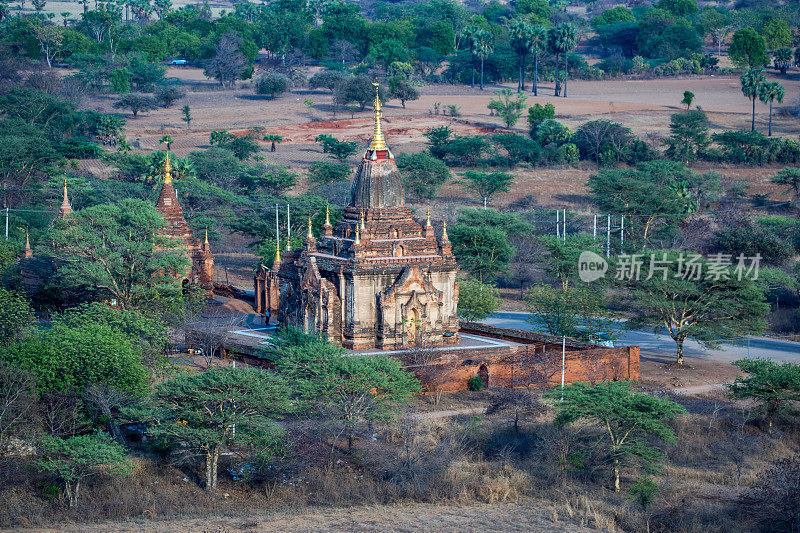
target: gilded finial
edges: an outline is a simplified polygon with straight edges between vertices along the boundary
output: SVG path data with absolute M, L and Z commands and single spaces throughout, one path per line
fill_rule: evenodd
M 287 237 L 287 242 L 285 250 L 287 251 L 291 251 L 291 241 L 290 237 Z
M 430 208 L 427 209 L 426 222 L 426 227 L 431 227 Z
M 207 248 L 209 244 L 208 234 L 208 230 L 206 226 L 205 231 L 205 238 L 204 242 L 206 246 Z
M 382 113 L 381 111 L 382 107 L 379 95 L 379 84 L 377 81 L 372 84 L 375 88 L 374 113 L 374 127 L 370 145 L 368 150 L 380 151 L 384 151 L 388 150 L 382 130 L 381 121 L 382 117 Z
M 308 229 L 307 238 L 309 239 L 313 239 L 312 227 L 312 223 L 310 215 L 308 218 Z
M 172 184 L 172 167 L 170 159 L 169 152 L 165 153 L 165 158 L 162 164 L 161 172 L 163 177 L 164 184 Z
M 362 230 L 366 230 L 365 225 L 365 219 L 364 212 L 362 209 L 360 216 L 360 229 Z
M 443 229 L 442 238 L 446 240 L 448 239 L 447 230 L 447 224 L 445 219 L 443 222 Z
M 274 264 L 276 263 L 280 263 L 281 259 L 280 250 L 280 246 L 279 241 L 280 240 L 276 241 L 276 249 L 274 261 L 273 266 L 273 270 L 274 268 Z
M 325 224 L 326 226 L 330 226 L 331 225 L 329 215 L 330 214 L 329 209 L 329 204 L 326 203 L 326 215 Z
M 355 244 L 359 244 L 361 243 L 360 236 L 360 231 L 358 226 L 356 226 L 355 238 L 354 242 Z

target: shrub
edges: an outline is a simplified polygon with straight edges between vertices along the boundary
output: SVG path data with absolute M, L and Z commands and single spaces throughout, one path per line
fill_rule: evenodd
M 800 507 L 796 504 L 800 496 L 800 460 L 795 457 L 780 460 L 772 464 L 770 468 L 760 474 L 752 487 L 741 497 L 741 504 L 745 515 L 755 518 L 762 526 L 764 531 L 797 531 L 800 524 Z
M 558 148 L 559 153 L 559 157 L 562 163 L 571 164 L 575 163 L 579 161 L 580 157 L 579 151 L 576 145 L 572 143 L 565 143 Z
M 468 389 L 471 391 L 481 391 L 484 387 L 484 383 L 480 376 L 474 374 L 468 381 Z
M 396 161 L 399 168 L 402 172 L 406 189 L 418 198 L 433 198 L 436 194 L 438 188 L 450 178 L 450 172 L 445 163 L 429 154 L 424 152 L 415 154 L 401 154 Z
M 265 72 L 256 79 L 254 83 L 256 94 L 265 95 L 271 98 L 281 95 L 289 90 L 291 83 L 289 77 L 276 71 L 271 70 Z
M 521 135 L 510 133 L 505 134 L 497 134 L 492 137 L 492 141 L 501 146 L 506 150 L 510 164 L 513 166 L 523 162 L 531 164 L 535 164 L 539 159 L 541 151 L 541 147 L 537 141 L 525 137 Z
M 316 73 L 310 78 L 308 84 L 310 89 L 324 88 L 333 91 L 339 83 L 349 77 L 349 74 L 343 71 L 333 70 L 325 70 Z
M 58 151 L 65 157 L 75 159 L 82 159 L 99 158 L 104 153 L 100 145 L 85 138 L 76 137 L 64 140 L 58 144 Z
M 544 105 L 537 103 L 529 108 L 528 113 L 528 121 L 531 137 L 535 137 L 536 130 L 541 123 L 549 119 L 554 119 L 555 115 L 555 107 L 551 102 Z
M 536 138 L 542 146 L 553 143 L 560 145 L 571 141 L 572 137 L 572 132 L 570 129 L 554 119 L 548 119 L 539 124 L 536 130 Z
M 162 108 L 170 108 L 178 100 L 186 96 L 186 92 L 178 87 L 172 86 L 158 86 L 154 93 L 154 98 Z
M 312 181 L 323 184 L 327 184 L 342 180 L 346 178 L 350 172 L 350 167 L 344 163 L 337 163 L 326 161 L 317 161 L 312 164 L 309 170 L 309 177 Z

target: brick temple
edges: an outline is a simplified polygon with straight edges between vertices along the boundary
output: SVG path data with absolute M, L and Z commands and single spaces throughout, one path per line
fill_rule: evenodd
M 308 232 L 301 249 L 277 252 L 271 269 L 261 266 L 254 280 L 256 312 L 263 314 L 270 322 L 291 325 L 309 333 L 320 334 L 348 349 L 396 349 L 457 344 L 459 339 L 457 264 L 453 256 L 444 224 L 437 235 L 428 215 L 424 226 L 414 219 L 412 210 L 405 205 L 403 180 L 383 134 L 381 124 L 382 113 L 376 85 L 374 108 L 374 127 L 370 144 L 363 156 L 352 184 L 349 205 L 344 208 L 344 218 L 333 227 L 327 215 L 319 240 L 314 236 L 309 219 Z
M 160 172 L 163 179 L 163 183 L 156 207 L 166 222 L 166 227 L 161 233 L 172 238 L 178 244 L 178 248 L 187 258 L 191 265 L 185 274 L 187 280 L 191 283 L 198 283 L 203 289 L 213 290 L 214 272 L 214 257 L 210 250 L 207 230 L 203 242 L 194 237 L 185 219 L 172 182 L 172 168 L 169 153 L 166 153 Z

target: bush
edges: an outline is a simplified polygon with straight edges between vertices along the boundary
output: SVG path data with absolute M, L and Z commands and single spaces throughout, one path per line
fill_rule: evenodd
M 474 374 L 468 381 L 468 389 L 471 391 L 481 391 L 484 387 L 484 383 L 480 376 Z
M 308 84 L 310 89 L 324 88 L 333 91 L 339 83 L 349 77 L 349 74 L 343 71 L 335 70 L 325 70 L 316 73 L 310 78 Z
M 291 82 L 288 76 L 273 70 L 265 72 L 256 79 L 254 83 L 255 90 L 257 94 L 264 95 L 273 98 L 287 92 L 291 86 Z
M 559 145 L 570 142 L 572 138 L 572 132 L 570 129 L 554 119 L 547 119 L 540 124 L 536 130 L 536 137 L 540 144 L 543 146 L 553 143 Z
M 176 101 L 186 96 L 186 92 L 178 87 L 172 86 L 160 86 L 155 89 L 154 96 L 155 99 L 161 107 L 166 108 L 172 107 Z
M 795 457 L 780 460 L 772 464 L 770 468 L 760 474 L 751 488 L 742 496 L 741 501 L 744 514 L 757 520 L 762 526 L 762 531 L 797 531 L 800 524 L 800 507 L 796 504 L 800 496 L 800 460 Z
M 350 172 L 350 167 L 344 163 L 337 163 L 325 161 L 317 161 L 312 164 L 309 170 L 309 177 L 312 181 L 323 184 L 327 184 L 346 179 Z
M 65 140 L 59 143 L 57 150 L 65 157 L 73 159 L 82 159 L 99 158 L 104 152 L 100 145 L 85 138 L 76 137 Z
M 527 121 L 529 125 L 531 138 L 536 136 L 536 130 L 540 124 L 546 120 L 554 119 L 555 115 L 555 108 L 552 103 L 548 103 L 543 106 L 537 103 L 529 108 Z
M 505 134 L 497 134 L 492 137 L 492 142 L 498 144 L 506 150 L 511 167 L 522 162 L 533 164 L 538 162 L 541 151 L 541 147 L 537 141 L 525 137 L 521 135 L 510 133 Z
M 429 154 L 424 152 L 415 154 L 401 154 L 396 160 L 398 167 L 403 173 L 405 188 L 416 197 L 422 199 L 429 199 L 435 197 L 438 188 L 450 178 L 450 172 L 445 163 Z
M 580 158 L 580 154 L 578 149 L 576 145 L 572 143 L 565 143 L 559 147 L 558 152 L 559 157 L 562 163 L 571 164 L 578 162 Z

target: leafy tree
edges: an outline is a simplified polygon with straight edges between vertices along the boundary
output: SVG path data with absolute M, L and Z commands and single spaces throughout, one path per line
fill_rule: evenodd
M 763 36 L 768 50 L 774 50 L 791 45 L 792 41 L 792 33 L 786 20 L 782 18 L 774 17 L 760 30 Z
M 762 90 L 761 87 L 767 81 L 762 68 L 748 68 L 740 78 L 742 93 L 752 101 L 751 131 L 755 131 L 754 119 L 755 115 L 755 102 Z
M 606 10 L 602 13 L 592 18 L 591 25 L 595 28 L 602 26 L 619 23 L 629 23 L 636 22 L 636 18 L 633 13 L 629 8 L 622 6 L 617 6 Z
M 114 103 L 113 108 L 130 109 L 134 119 L 137 117 L 139 112 L 152 110 L 158 107 L 156 100 L 152 96 L 140 93 L 129 93 L 121 95 Z
M 263 73 L 254 81 L 255 93 L 262 95 L 266 95 L 270 98 L 281 95 L 289 90 L 291 83 L 289 77 L 284 74 L 271 70 Z
M 344 163 L 337 163 L 326 161 L 319 161 L 312 163 L 309 172 L 310 179 L 318 183 L 327 184 L 343 180 L 350 174 L 350 167 Z
M 358 76 L 348 77 L 336 86 L 333 97 L 335 105 L 346 105 L 352 103 L 357 104 L 362 111 L 366 108 L 367 104 L 373 102 L 375 95 L 375 88 L 371 79 L 363 74 Z M 382 101 L 387 101 L 387 96 L 383 87 L 379 87 L 379 96 Z
M 789 191 L 793 192 L 795 198 L 800 199 L 800 168 L 796 167 L 787 167 L 777 172 L 771 181 L 773 183 L 787 186 Z
M 601 338 L 614 338 L 620 329 L 619 323 L 613 320 L 606 308 L 602 293 L 583 286 L 577 286 L 566 289 L 554 288 L 548 285 L 538 284 L 527 291 L 525 298 L 530 315 L 529 320 L 536 328 L 542 327 L 551 335 L 571 337 L 589 342 L 596 342 Z
M 564 54 L 564 89 L 563 96 L 567 98 L 568 64 L 567 54 L 577 45 L 577 30 L 574 25 L 567 23 L 563 23 L 556 26 L 555 40 L 553 44 L 555 50 Z
M 658 9 L 662 9 L 677 17 L 686 17 L 694 14 L 699 11 L 697 0 L 660 0 L 653 5 Z
M 451 176 L 450 172 L 446 164 L 442 161 L 425 152 L 413 154 L 401 154 L 397 157 L 396 162 L 404 177 L 405 188 L 418 198 L 430 199 L 435 197 L 438 188 L 446 182 Z
M 558 281 L 564 291 L 569 288 L 570 282 L 577 283 L 577 271 L 579 264 L 579 256 L 584 251 L 592 251 L 599 254 L 601 250 L 589 235 L 575 234 L 563 238 L 551 235 L 542 236 L 539 240 L 543 248 L 542 259 L 545 271 Z
M 693 101 L 695 96 L 693 92 L 686 90 L 688 91 L 684 91 L 683 96 L 683 100 L 682 98 L 681 103 L 687 106 L 687 111 L 689 110 Z
M 113 70 L 110 75 L 111 88 L 113 92 L 122 94 L 131 92 L 131 73 L 126 67 L 122 67 Z
M 514 256 L 515 250 L 509 241 L 507 233 L 501 229 L 494 227 L 477 227 L 460 223 L 454 225 L 448 233 L 453 246 L 453 252 L 462 267 L 481 280 L 490 280 L 505 272 L 509 263 Z
M 687 162 L 696 160 L 700 155 L 704 153 L 711 143 L 709 135 L 708 119 L 704 111 L 698 109 L 674 114 L 670 117 L 670 136 L 664 141 L 667 146 L 665 154 L 668 158 L 679 161 Z
M 763 37 L 751 27 L 745 27 L 734 32 L 728 52 L 729 57 L 734 64 L 743 69 L 758 69 L 763 66 L 768 64 L 769 59 L 766 53 L 766 43 Z
M 283 140 L 283 136 L 276 134 L 268 134 L 263 137 L 263 140 L 271 143 L 270 151 L 275 153 L 276 149 L 276 144 L 280 144 Z
M 343 436 L 348 442 L 348 449 L 352 450 L 353 440 L 358 429 L 365 423 L 388 421 L 394 416 L 398 405 L 420 390 L 420 385 L 413 375 L 404 370 L 399 360 L 384 356 L 346 356 L 340 347 L 317 337 L 306 335 L 298 330 L 286 329 L 278 333 L 277 348 L 271 351 L 270 357 L 278 374 L 286 378 L 301 404 L 306 406 L 316 413 L 337 421 L 337 429 L 334 441 Z
M 221 36 L 218 43 L 215 48 L 215 52 L 213 58 L 209 60 L 205 67 L 204 72 L 207 77 L 214 78 L 218 80 L 223 88 L 227 87 L 232 88 L 237 80 L 243 75 L 248 62 L 241 50 L 243 40 L 240 35 L 232 31 L 229 31 Z
M 524 83 L 525 59 L 530 52 L 533 27 L 530 23 L 523 19 L 514 19 L 508 26 L 508 31 L 512 50 L 518 55 L 518 85 L 517 92 L 524 91 Z
M 773 101 L 777 100 L 781 104 L 785 95 L 785 88 L 778 82 L 762 82 L 758 88 L 758 98 L 764 103 L 769 105 L 769 113 L 768 136 L 771 136 Z
M 94 324 L 90 322 L 82 322 L 74 327 L 58 322 L 51 328 L 0 349 L 0 356 L 3 360 L 30 372 L 35 376 L 38 389 L 43 392 L 53 392 L 66 391 L 80 393 L 93 384 L 103 383 L 133 394 L 141 394 L 145 389 L 149 376 L 148 370 L 142 363 L 142 349 L 122 333 L 105 324 Z
M 782 75 L 785 75 L 792 62 L 792 52 L 790 48 L 786 47 L 781 47 L 774 52 L 773 58 L 773 62 L 774 68 L 780 71 Z
M 633 288 L 629 305 L 634 314 L 631 324 L 651 327 L 656 331 L 666 330 L 677 344 L 676 366 L 684 366 L 683 344 L 690 336 L 705 346 L 716 346 L 720 343 L 748 333 L 757 333 L 765 329 L 769 305 L 765 302 L 763 290 L 747 275 L 746 264 L 739 270 L 722 262 L 714 264 L 696 254 L 688 254 L 681 252 L 653 252 L 654 267 L 651 278 L 631 281 Z M 626 269 L 636 260 L 637 256 L 621 256 L 617 259 L 624 263 Z
M 478 280 L 472 279 L 466 279 L 459 282 L 458 314 L 464 320 L 471 322 L 479 321 L 491 316 L 499 310 L 501 302 L 497 288 L 491 284 L 485 284 Z
M 582 124 L 576 131 L 571 140 L 577 145 L 583 157 L 593 159 L 599 164 L 609 164 L 603 156 L 609 153 L 613 154 L 615 164 L 619 163 L 634 140 L 634 137 L 630 129 L 618 123 L 603 119 L 597 119 Z M 570 139 L 565 138 L 557 140 L 565 142 Z M 550 124 L 559 124 L 554 121 L 546 121 Z M 543 135 L 542 140 L 552 140 L 546 139 Z M 552 133 L 547 137 L 553 137 Z
M 116 476 L 125 476 L 134 468 L 123 448 L 106 434 L 97 433 L 64 438 L 45 436 L 39 444 L 39 457 L 34 464 L 37 469 L 55 476 L 63 482 L 70 509 L 77 506 L 80 488 L 83 481 L 101 473 Z
M 558 145 L 562 145 L 572 141 L 573 133 L 568 127 L 555 120 L 550 119 L 544 121 L 537 127 L 536 138 L 542 146 L 546 146 L 552 143 Z
M 63 46 L 64 38 L 64 29 L 58 26 L 41 24 L 32 26 L 33 34 L 39 43 L 42 53 L 45 57 L 48 67 L 52 69 L 52 61 L 60 52 Z
M 555 115 L 555 107 L 551 102 L 544 105 L 536 103 L 533 106 L 529 107 L 527 120 L 529 125 L 531 137 L 535 137 L 536 131 L 540 124 L 545 121 L 554 119 Z
M 193 119 L 191 112 L 190 106 L 187 104 L 181 108 L 181 118 L 187 125 L 187 131 L 191 125 L 190 124 Z
M 217 146 L 221 148 L 225 148 L 228 145 L 234 140 L 236 136 L 226 130 L 215 130 L 211 132 L 209 139 L 209 144 L 213 146 Z
M 147 61 L 141 57 L 135 56 L 129 63 L 128 68 L 131 74 L 131 81 L 136 89 L 141 92 L 152 92 L 154 84 L 158 83 L 164 78 L 166 71 L 165 67 L 155 62 Z
M 482 198 L 485 209 L 488 199 L 501 192 L 509 192 L 512 183 L 514 179 L 513 175 L 507 173 L 495 171 L 493 172 L 471 171 L 472 170 L 459 174 L 467 180 L 463 182 L 465 187 L 472 191 Z
M 647 468 L 653 468 L 665 455 L 653 445 L 653 441 L 671 442 L 676 439 L 673 429 L 666 421 L 687 411 L 682 406 L 669 400 L 633 391 L 629 382 L 619 381 L 594 384 L 576 383 L 565 387 L 563 391 L 553 390 L 548 393 L 556 412 L 555 425 L 565 425 L 586 420 L 597 424 L 601 431 L 595 438 L 599 443 L 604 442 L 611 459 L 614 490 L 620 492 L 620 470 L 633 459 L 637 459 Z M 563 395 L 563 401 L 556 401 Z
M 768 429 L 772 430 L 774 418 L 782 411 L 790 410 L 790 406 L 796 405 L 800 400 L 800 365 L 791 362 L 779 363 L 765 359 L 742 359 L 732 363 L 746 373 L 746 377 L 738 376 L 734 382 L 726 385 L 732 398 L 752 400 L 762 403 L 768 422 Z
M 353 141 L 341 141 L 334 138 L 328 145 L 328 150 L 330 157 L 337 159 L 341 163 L 343 163 L 357 151 L 358 147 L 358 143 Z
M 339 84 L 349 77 L 348 72 L 337 70 L 325 70 L 316 72 L 310 79 L 308 83 L 310 89 L 325 88 L 333 92 Z
M 186 95 L 186 91 L 174 86 L 160 86 L 155 89 L 154 96 L 155 100 L 164 108 L 169 108 L 173 106 L 177 100 L 183 99 Z
M 646 241 L 659 224 L 675 224 L 675 218 L 663 218 L 658 215 L 664 214 L 689 213 L 696 210 L 698 200 L 692 194 L 688 187 L 695 174 L 681 163 L 660 160 L 642 163 L 634 169 L 604 169 L 589 178 L 588 185 L 594 200 L 601 212 L 622 214 L 630 216 L 630 225 L 626 224 L 626 240 L 630 237 L 632 241 L 640 238 Z
M 117 305 L 124 309 L 135 306 L 147 299 L 151 292 L 158 294 L 178 294 L 180 277 L 187 267 L 185 258 L 174 250 L 175 244 L 171 238 L 159 234 L 164 225 L 163 218 L 151 203 L 134 199 L 125 199 L 116 204 L 101 204 L 77 211 L 70 215 L 69 221 L 60 225 L 53 235 L 53 249 L 49 252 L 59 265 L 58 274 L 64 285 L 78 288 L 97 293 L 98 298 L 114 298 Z
M 0 287 L 0 345 L 23 338 L 30 333 L 35 323 L 35 317 L 32 309 L 27 299 L 20 295 Z
M 182 374 L 170 380 L 156 385 L 152 395 L 149 415 L 152 421 L 151 429 L 155 435 L 172 439 L 203 456 L 205 464 L 205 489 L 211 493 L 217 489 L 218 458 L 226 446 L 248 446 L 259 459 L 265 460 L 279 452 L 282 446 L 282 432 L 273 421 L 292 410 L 289 398 L 290 390 L 283 378 L 257 368 L 214 368 L 198 374 Z
M 403 108 L 405 108 L 406 101 L 411 101 L 419 99 L 419 92 L 409 82 L 406 77 L 397 75 L 388 79 L 389 94 L 390 98 L 396 99 L 400 100 Z
M 495 92 L 499 99 L 491 99 L 488 108 L 494 110 L 499 117 L 503 120 L 507 128 L 514 126 L 522 115 L 525 107 L 526 96 L 520 92 L 514 94 L 511 89 L 506 88 Z
M 171 144 L 174 142 L 172 137 L 170 136 L 172 135 L 165 135 L 159 140 L 159 144 L 166 144 L 166 148 L 169 153 L 171 146 Z
M 534 96 L 538 96 L 538 67 L 539 57 L 546 48 L 547 38 L 547 30 L 541 25 L 535 25 L 531 28 L 530 41 L 530 51 L 533 58 L 533 69 L 532 78 L 533 92 Z
M 251 134 L 240 136 L 236 136 L 227 143 L 220 147 L 230 150 L 233 153 L 235 157 L 241 161 L 247 160 L 259 152 L 259 147 L 253 135 Z
M 256 167 L 256 178 L 249 186 L 262 188 L 269 194 L 273 196 L 280 196 L 295 185 L 298 176 L 284 167 L 275 165 L 264 167 Z

